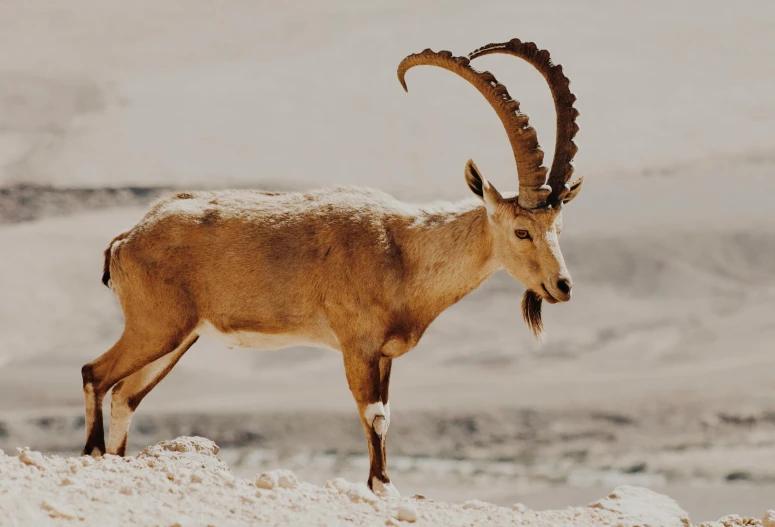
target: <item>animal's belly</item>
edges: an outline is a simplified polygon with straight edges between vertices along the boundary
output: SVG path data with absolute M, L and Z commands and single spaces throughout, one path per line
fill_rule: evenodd
M 272 334 L 247 331 L 221 332 L 205 320 L 196 330 L 199 335 L 219 341 L 229 348 L 245 348 L 257 350 L 273 350 L 296 346 L 303 346 L 326 347 L 336 349 L 332 342 L 327 339 L 314 336 L 289 333 Z

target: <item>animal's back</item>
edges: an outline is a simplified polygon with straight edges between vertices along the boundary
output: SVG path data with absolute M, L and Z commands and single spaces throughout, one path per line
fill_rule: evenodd
M 360 298 L 373 298 L 373 288 L 397 282 L 400 275 L 400 251 L 390 226 L 411 220 L 411 208 L 386 194 L 368 189 L 340 187 L 303 193 L 268 193 L 250 190 L 204 191 L 179 193 L 159 200 L 133 229 L 118 238 L 111 251 L 110 275 L 119 297 L 133 295 L 129 290 L 145 289 L 168 292 L 189 305 L 182 306 L 222 331 L 250 330 L 265 333 L 288 332 L 317 333 L 315 326 L 328 316 L 324 311 L 342 306 L 357 306 Z

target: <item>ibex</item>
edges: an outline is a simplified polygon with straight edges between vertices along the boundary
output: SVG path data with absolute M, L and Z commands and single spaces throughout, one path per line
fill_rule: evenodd
M 102 408 L 104 395 L 113 387 L 107 453 L 125 455 L 130 419 L 143 398 L 162 380 L 201 335 L 219 338 L 230 347 L 274 349 L 297 345 L 327 347 L 342 352 L 347 381 L 358 407 L 370 454 L 369 488 L 382 495 L 398 495 L 386 471 L 386 435 L 390 422 L 389 385 L 392 360 L 414 348 L 432 321 L 501 268 L 528 288 L 522 302 L 523 316 L 536 335 L 542 333 L 541 304 L 569 301 L 572 283 L 559 247 L 562 207 L 578 194 L 582 179 L 569 186 L 577 132 L 575 100 L 560 66 L 552 64 L 548 52 L 517 40 L 485 46 L 464 57 L 428 50 L 406 57 L 398 66 L 398 78 L 406 91 L 405 73 L 418 64 L 441 67 L 465 79 L 485 97 L 502 121 L 516 159 L 519 193 L 504 197 L 483 177 L 471 159 L 465 166 L 465 180 L 475 196 L 457 203 L 408 204 L 376 190 L 338 187 L 308 192 L 277 193 L 246 190 L 181 192 L 156 202 L 136 227 L 115 237 L 105 252 L 103 282 L 115 291 L 126 320 L 123 333 L 111 349 L 82 368 L 86 418 L 85 456 L 105 454 Z M 548 178 L 534 128 L 528 125 L 528 117 L 491 73 L 474 70 L 469 61 L 491 53 L 511 54 L 532 64 L 547 80 L 555 102 L 557 128 L 556 149 Z

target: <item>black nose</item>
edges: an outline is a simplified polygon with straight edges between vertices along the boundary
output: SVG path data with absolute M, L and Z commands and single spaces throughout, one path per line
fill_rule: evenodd
M 565 294 L 569 294 L 571 290 L 572 286 L 571 282 L 567 279 L 558 279 L 557 285 L 558 289 L 564 293 Z

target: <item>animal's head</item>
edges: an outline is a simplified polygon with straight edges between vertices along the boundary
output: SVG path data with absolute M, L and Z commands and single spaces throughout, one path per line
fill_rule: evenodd
M 537 336 L 542 333 L 541 300 L 552 303 L 569 301 L 571 297 L 572 281 L 560 250 L 559 239 L 562 228 L 562 208 L 579 194 L 582 178 L 569 185 L 573 170 L 572 160 L 577 150 L 573 140 L 578 128 L 575 122 L 578 113 L 573 106 L 576 98 L 569 90 L 569 81 L 562 72 L 561 66 L 552 64 L 548 51 L 538 49 L 534 44 L 514 39 L 506 43 L 486 45 L 465 57 L 455 57 L 449 51 L 434 52 L 428 49 L 421 53 L 408 56 L 399 64 L 398 75 L 402 86 L 407 89 L 404 77 L 409 68 L 419 65 L 434 65 L 455 73 L 469 82 L 486 98 L 501 119 L 511 144 L 517 167 L 519 191 L 515 197 L 504 197 L 482 175 L 472 160 L 468 160 L 464 175 L 470 189 L 485 202 L 495 257 L 507 272 L 527 287 L 522 306 L 525 320 Z M 557 118 L 556 148 L 550 172 L 543 165 L 543 153 L 538 144 L 536 132 L 528 123 L 528 116 L 520 111 L 519 103 L 511 98 L 507 90 L 491 73 L 477 71 L 469 65 L 471 60 L 491 53 L 502 53 L 520 57 L 534 66 L 546 78 L 553 96 Z

